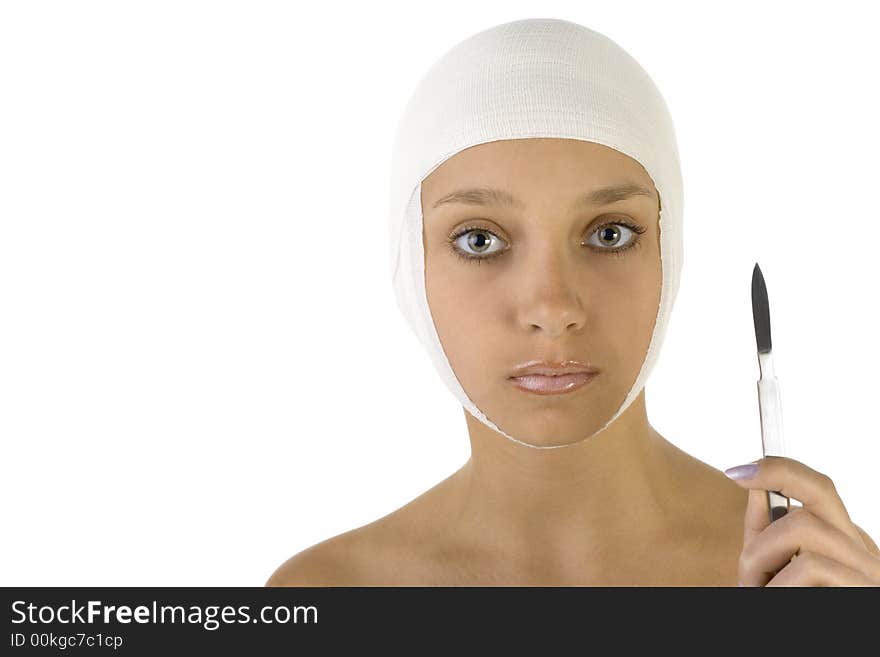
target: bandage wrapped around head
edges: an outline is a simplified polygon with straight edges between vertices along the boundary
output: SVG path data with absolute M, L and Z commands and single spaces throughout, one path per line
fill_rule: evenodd
M 427 352 L 445 384 L 469 413 L 506 438 L 530 447 L 539 448 L 504 432 L 471 401 L 459 382 L 445 354 L 429 310 L 426 292 L 422 232 L 421 181 L 455 153 L 485 142 L 525 138 L 566 138 L 595 142 L 615 149 L 640 163 L 652 179 L 660 198 L 660 243 L 662 274 L 660 300 L 650 344 L 639 374 L 615 414 L 594 435 L 615 421 L 641 392 L 658 357 L 679 284 L 683 248 L 682 229 L 683 193 L 679 157 L 673 123 L 664 99 L 645 70 L 630 55 L 608 37 L 576 23 L 558 19 L 533 18 L 501 24 L 471 36 L 444 54 L 419 81 L 399 121 L 392 150 L 390 190 L 390 262 L 393 285 L 399 308 Z

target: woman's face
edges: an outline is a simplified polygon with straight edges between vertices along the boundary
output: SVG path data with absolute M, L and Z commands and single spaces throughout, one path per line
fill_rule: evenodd
M 487 142 L 459 152 L 433 171 L 422 183 L 426 286 L 429 307 L 446 356 L 467 395 L 498 427 L 517 438 L 536 445 L 570 444 L 596 432 L 618 409 L 636 379 L 647 352 L 659 304 L 662 277 L 658 225 L 660 201 L 651 178 L 639 163 L 614 149 L 599 144 L 572 139 L 534 138 Z M 520 390 L 509 380 L 518 364 L 534 360 L 562 361 L 571 359 L 590 363 L 600 371 L 587 385 L 563 394 L 541 395 Z M 589 197 L 603 188 L 621 186 L 645 188 L 647 195 L 606 194 Z M 466 193 L 453 199 L 450 195 L 472 189 L 498 190 L 499 194 Z

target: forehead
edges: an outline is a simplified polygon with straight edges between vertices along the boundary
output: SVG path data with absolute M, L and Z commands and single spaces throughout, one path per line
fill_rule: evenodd
M 476 184 L 491 187 L 514 187 L 528 196 L 530 190 L 570 187 L 582 191 L 600 187 L 625 179 L 654 190 L 653 181 L 640 162 L 606 145 L 575 139 L 547 138 L 530 138 L 487 142 L 467 148 L 449 158 L 428 175 L 422 182 L 422 200 L 425 205 L 457 187 Z

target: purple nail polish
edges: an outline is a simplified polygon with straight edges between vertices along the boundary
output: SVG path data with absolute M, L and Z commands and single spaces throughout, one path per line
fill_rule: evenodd
M 730 478 L 736 480 L 748 479 L 755 475 L 759 465 L 752 463 L 731 467 L 723 472 Z

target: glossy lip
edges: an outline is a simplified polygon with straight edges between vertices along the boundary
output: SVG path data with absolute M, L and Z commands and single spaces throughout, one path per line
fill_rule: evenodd
M 563 394 L 579 389 L 594 379 L 599 373 L 598 369 L 584 362 L 572 360 L 563 361 L 530 361 L 519 366 L 514 375 L 507 378 L 520 390 L 540 395 Z
M 584 372 L 594 374 L 598 374 L 598 369 L 585 362 L 570 359 L 561 361 L 543 361 L 535 360 L 523 363 L 516 367 L 515 371 L 509 378 L 531 375 L 558 376 L 563 374 L 580 373 Z
M 597 374 L 586 372 L 579 372 L 555 376 L 531 375 L 520 377 L 510 377 L 509 380 L 519 389 L 525 392 L 542 395 L 564 394 L 577 390 L 596 378 Z

